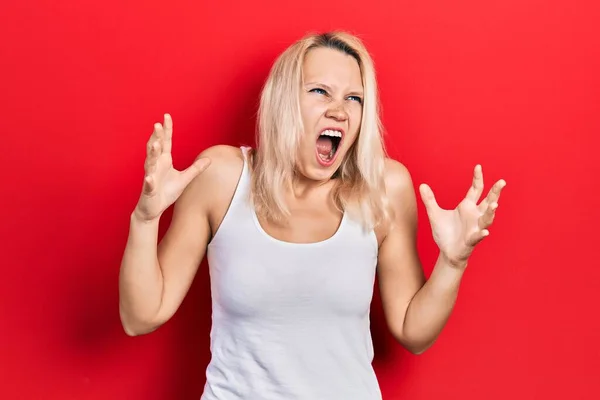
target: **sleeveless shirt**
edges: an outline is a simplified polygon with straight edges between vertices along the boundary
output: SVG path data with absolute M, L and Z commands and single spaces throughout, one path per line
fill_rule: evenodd
M 372 366 L 373 350 L 369 315 L 375 279 L 378 250 L 377 240 L 374 231 L 366 231 L 345 213 L 335 234 L 326 240 L 310 243 L 295 243 L 278 240 L 264 231 L 250 200 L 250 172 L 248 164 L 247 147 L 242 147 L 244 162 L 242 172 L 229 207 L 222 222 L 207 248 L 212 300 L 212 326 L 210 336 L 211 359 L 206 369 L 206 381 L 201 400 L 380 400 L 382 395 Z

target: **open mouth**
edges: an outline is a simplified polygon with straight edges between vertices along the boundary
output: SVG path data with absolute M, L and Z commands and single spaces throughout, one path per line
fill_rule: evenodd
M 325 165 L 329 165 L 335 160 L 335 156 L 342 140 L 342 131 L 334 129 L 325 129 L 320 135 L 317 140 L 316 146 L 317 152 L 317 158 L 321 164 Z

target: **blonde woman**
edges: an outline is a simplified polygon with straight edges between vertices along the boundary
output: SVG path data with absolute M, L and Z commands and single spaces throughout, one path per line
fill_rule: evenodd
M 148 143 L 143 190 L 130 219 L 130 233 L 122 261 L 120 279 L 120 314 L 125 331 L 130 335 L 148 334 L 166 322 L 176 312 L 185 295 L 205 254 L 210 268 L 212 301 L 211 360 L 207 368 L 203 400 L 263 399 L 366 400 L 382 398 L 371 363 L 373 356 L 369 319 L 374 280 L 378 273 L 384 311 L 391 334 L 405 347 L 418 355 L 434 343 L 453 309 L 460 282 L 474 247 L 489 233 L 504 180 L 498 181 L 479 204 L 483 189 L 482 167 L 476 165 L 471 185 L 463 201 L 453 210 L 440 209 L 429 186 L 419 186 L 440 254 L 430 278 L 426 282 L 416 249 L 417 205 L 410 174 L 402 164 L 386 157 L 378 112 L 378 94 L 372 59 L 359 39 L 342 31 L 308 36 L 293 44 L 276 60 L 261 94 L 256 149 L 217 146 L 204 150 L 186 171 L 174 170 L 171 158 L 172 119 L 165 114 L 163 124 L 156 123 Z M 163 239 L 157 244 L 159 217 L 174 202 L 173 219 Z

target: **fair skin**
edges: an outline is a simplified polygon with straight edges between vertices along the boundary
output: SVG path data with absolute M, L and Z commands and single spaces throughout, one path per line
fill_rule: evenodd
M 157 124 L 149 140 L 145 179 L 139 202 L 131 216 L 129 239 L 123 256 L 120 279 L 120 314 L 125 331 L 131 335 L 145 334 L 156 329 L 171 318 L 187 293 L 210 240 L 217 230 L 226 213 L 243 166 L 243 158 L 239 149 L 227 146 L 216 146 L 203 151 L 192 166 L 181 172 L 173 170 L 171 157 L 172 121 L 167 114 L 163 124 Z M 410 174 L 401 163 L 387 159 L 385 167 L 385 182 L 395 214 L 393 221 L 375 230 L 379 245 L 378 274 L 383 308 L 390 331 L 401 344 L 417 355 L 435 343 L 453 308 L 460 282 L 473 249 L 489 233 L 504 181 L 498 181 L 478 205 L 483 189 L 482 169 L 477 166 L 465 199 L 453 210 L 442 210 L 437 204 L 430 188 L 425 184 L 419 188 L 440 253 L 429 281 L 425 279 L 416 248 L 417 202 Z M 268 234 L 283 241 L 309 243 L 324 240 L 335 233 L 342 217 L 331 201 L 332 176 L 358 137 L 362 110 L 361 102 L 363 89 L 360 69 L 355 59 L 336 50 L 320 48 L 308 53 L 304 63 L 300 103 L 305 131 L 299 146 L 295 182 L 286 199 L 292 214 L 287 224 L 277 224 L 261 219 L 260 223 Z M 334 164 L 326 167 L 318 163 L 315 154 L 315 142 L 323 127 L 333 127 L 345 130 Z M 158 222 L 162 213 L 175 201 L 171 225 L 158 245 Z

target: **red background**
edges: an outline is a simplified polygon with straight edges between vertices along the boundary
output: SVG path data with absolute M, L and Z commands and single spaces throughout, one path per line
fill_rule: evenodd
M 435 346 L 421 356 L 412 356 L 392 341 L 383 323 L 378 295 L 373 304 L 373 328 L 376 350 L 375 364 L 385 399 L 600 399 L 600 352 L 598 230 L 599 219 L 597 150 L 600 127 L 600 13 L 597 2 L 565 0 L 448 1 L 324 2 L 242 2 L 142 1 L 64 2 L 33 0 L 3 4 L 0 51 L 2 136 L 0 167 L 2 178 L 2 277 L 0 281 L 0 399 L 199 399 L 204 382 L 204 370 L 209 358 L 210 297 L 206 264 L 202 266 L 191 291 L 175 318 L 152 335 L 128 338 L 119 324 L 117 278 L 131 212 L 140 190 L 146 139 L 164 111 L 172 113 L 175 126 L 174 155 L 176 167 L 184 169 L 201 149 L 214 144 L 252 144 L 254 117 L 260 87 L 273 60 L 285 47 L 308 31 L 341 28 L 361 35 L 372 53 L 378 69 L 389 152 L 410 168 L 416 185 L 429 182 L 443 207 L 453 207 L 466 192 L 474 164 L 482 163 L 487 185 L 502 177 L 508 182 L 490 238 L 477 249 L 464 279 L 455 312 Z M 437 255 L 423 207 L 420 203 L 420 250 L 428 274 Z

